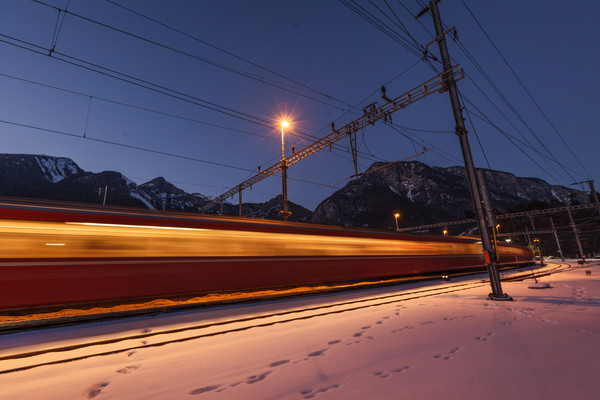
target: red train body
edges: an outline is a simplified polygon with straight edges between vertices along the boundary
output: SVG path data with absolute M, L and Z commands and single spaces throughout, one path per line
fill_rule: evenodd
M 185 214 L 70 205 L 32 204 L 2 201 L 0 209 L 0 309 L 11 309 L 196 294 L 213 292 L 388 278 L 401 276 L 451 272 L 485 266 L 480 242 L 471 238 L 408 234 L 392 232 L 348 229 L 326 226 L 237 218 L 200 216 Z M 500 264 L 528 264 L 534 256 L 528 248 L 503 244 L 499 247 Z

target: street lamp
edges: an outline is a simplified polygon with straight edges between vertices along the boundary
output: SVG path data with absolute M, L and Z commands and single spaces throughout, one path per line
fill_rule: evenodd
M 284 128 L 288 128 L 290 124 L 286 119 L 281 122 L 281 150 L 282 156 L 281 160 L 282 178 L 282 211 L 279 212 L 283 215 L 284 221 L 287 221 L 290 214 L 292 213 L 288 212 L 287 195 L 287 165 L 285 157 L 284 148 Z
M 395 213 L 394 216 L 395 217 L 396 231 L 399 231 L 398 223 L 398 219 L 400 216 L 400 214 L 399 213 Z
M 289 126 L 289 121 L 285 120 L 284 119 L 281 123 L 281 133 L 282 151 L 282 159 L 284 159 L 285 158 L 284 153 L 284 128 L 290 127 Z

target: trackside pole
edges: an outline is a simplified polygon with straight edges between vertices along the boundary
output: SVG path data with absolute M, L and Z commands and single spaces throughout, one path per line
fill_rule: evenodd
M 455 132 L 459 139 L 464 160 L 472 199 L 477 217 L 478 225 L 481 236 L 483 249 L 492 291 L 487 298 L 493 300 L 511 300 L 513 298 L 502 292 L 502 289 L 488 229 L 486 225 L 471 152 L 468 139 L 458 95 L 456 83 L 453 76 L 449 74 L 444 74 L 444 81 L 447 86 L 449 93 L 456 125 Z M 437 0 L 431 0 L 429 7 L 432 13 L 439 47 L 442 59 L 444 71 L 449 71 L 451 67 L 450 60 L 437 4 Z

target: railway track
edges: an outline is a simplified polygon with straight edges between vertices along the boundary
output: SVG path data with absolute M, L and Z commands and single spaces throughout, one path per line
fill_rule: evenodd
M 129 334 L 116 333 L 98 338 L 81 338 L 70 340 L 68 345 L 50 343 L 32 346 L 10 347 L 0 350 L 0 375 L 43 366 L 65 363 L 94 357 L 98 357 L 193 340 L 268 326 L 321 317 L 426 297 L 462 291 L 469 289 L 489 285 L 486 280 L 477 279 L 458 283 L 446 283 L 442 286 L 410 289 L 397 293 L 391 293 L 334 301 L 328 301 L 323 304 L 275 312 L 263 312 L 256 315 L 242 317 L 232 316 L 209 322 L 193 323 L 160 329 L 146 329 Z M 516 271 L 507 280 L 524 280 L 540 273 Z M 548 271 L 544 270 L 544 274 L 556 273 L 571 267 L 568 263 L 548 266 Z M 5 339 L 9 339 L 12 335 L 4 334 Z

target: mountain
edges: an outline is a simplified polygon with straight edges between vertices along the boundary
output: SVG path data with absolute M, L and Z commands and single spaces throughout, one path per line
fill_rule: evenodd
M 393 228 L 395 224 L 394 213 L 400 212 L 399 226 L 410 226 L 472 218 L 474 214 L 465 167 L 434 167 L 416 161 L 392 163 L 374 163 L 363 175 L 360 179 L 349 182 L 346 186 L 319 204 L 311 218 L 311 222 L 347 226 L 356 226 L 386 228 Z M 583 192 L 561 186 L 551 185 L 541 179 L 531 178 L 519 178 L 509 173 L 489 170 L 485 170 L 493 206 L 498 213 L 505 213 L 516 206 L 537 202 L 569 204 L 587 203 L 587 195 Z
M 412 226 L 473 217 L 473 209 L 465 169 L 461 167 L 436 167 L 414 161 L 390 163 L 374 163 L 359 180 L 354 180 L 319 204 L 314 212 L 288 201 L 292 215 L 290 220 L 344 226 L 367 227 L 390 229 L 395 226 L 394 213 L 400 212 L 399 226 Z M 160 177 L 139 185 L 114 170 L 95 173 L 85 171 L 69 158 L 40 155 L 12 154 L 0 154 L 0 194 L 4 195 L 127 206 L 153 209 L 195 212 L 210 199 L 200 194 L 189 194 Z M 509 173 L 489 170 L 485 170 L 493 204 L 498 213 L 504 213 L 513 208 L 535 202 L 566 204 L 587 202 L 587 195 L 583 192 L 561 186 L 551 185 L 541 179 L 531 178 L 521 178 Z M 270 219 L 281 219 L 281 195 L 263 203 L 242 203 L 242 215 Z M 223 215 L 239 215 L 239 205 L 223 203 Z M 216 215 L 222 212 L 218 206 L 209 211 Z
M 0 154 L 0 195 L 101 204 L 135 207 L 162 210 L 196 212 L 210 199 L 200 194 L 189 194 L 160 177 L 139 185 L 114 170 L 97 173 L 85 171 L 69 158 L 40 155 L 14 154 Z M 280 213 L 281 195 L 263 203 L 242 203 L 242 215 L 260 218 L 281 219 Z M 308 221 L 311 215 L 311 211 L 292 202 L 288 202 L 291 213 L 290 221 Z M 223 215 L 238 215 L 239 207 L 224 202 Z M 208 213 L 220 213 L 220 209 L 216 207 Z

